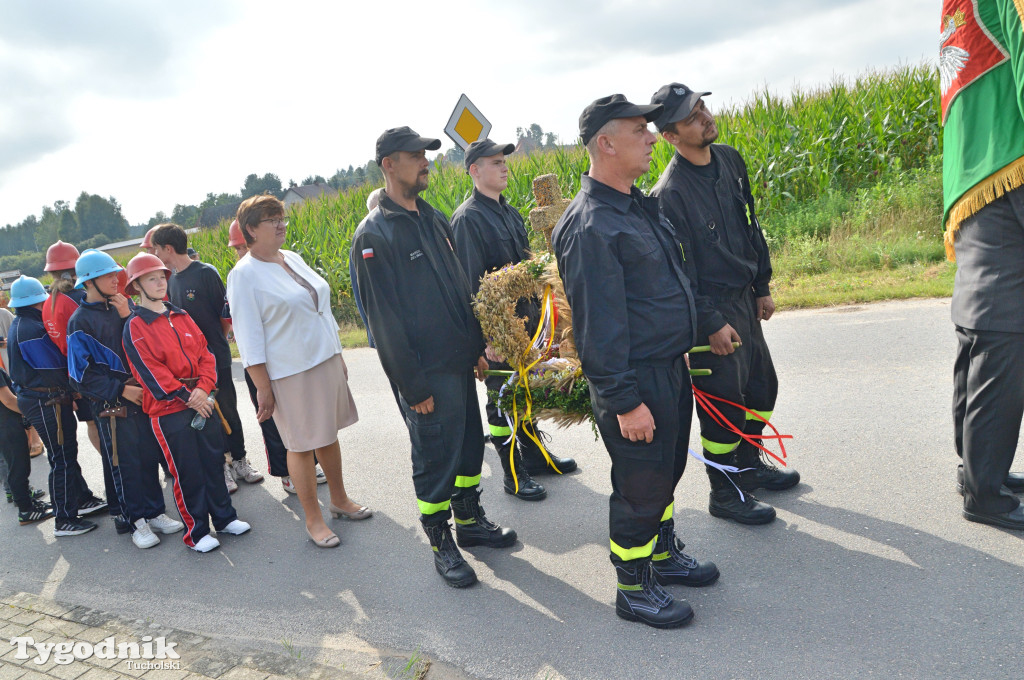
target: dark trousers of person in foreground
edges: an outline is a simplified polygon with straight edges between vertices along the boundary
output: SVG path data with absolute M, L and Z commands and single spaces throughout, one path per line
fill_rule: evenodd
M 690 380 L 683 357 L 664 365 L 634 365 L 641 399 L 651 412 L 656 427 L 652 443 L 632 442 L 622 436 L 616 413 L 602 407 L 600 400 L 592 388 L 591 397 L 598 429 L 611 458 L 612 492 L 609 505 L 609 529 L 613 564 L 651 558 L 661 522 L 672 518 L 674 491 L 685 469 L 693 405 L 693 399 Z
M 1012 512 L 1021 503 L 1014 495 L 1002 493 L 1002 488 L 1014 459 L 1024 410 L 1024 334 L 992 331 L 975 331 L 956 327 L 958 349 L 954 367 L 954 429 L 956 452 L 963 460 L 964 476 L 964 510 L 997 513 Z
M 453 495 L 475 493 L 480 480 L 484 449 L 484 439 L 477 395 L 472 370 L 459 373 L 437 373 L 427 376 L 436 409 L 430 414 L 418 414 L 399 396 L 399 403 L 410 434 L 414 487 L 422 521 L 425 526 L 446 522 L 451 516 L 450 503 Z
M 964 471 L 964 512 L 994 514 L 1013 512 L 1021 503 L 1015 496 L 1003 492 L 1002 488 L 1014 459 L 1024 410 L 1024 189 L 1018 188 L 993 201 L 961 224 L 955 243 L 958 266 L 952 304 L 952 313 L 958 345 L 954 369 L 953 417 L 956 452 L 962 458 Z

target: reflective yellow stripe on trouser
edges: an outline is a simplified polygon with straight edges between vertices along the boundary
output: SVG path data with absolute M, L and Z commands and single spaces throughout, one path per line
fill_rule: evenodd
M 701 437 L 702 446 L 707 451 L 712 454 L 720 455 L 730 453 L 736 449 L 739 446 L 741 439 L 733 443 L 722 443 L 714 442 L 703 437 Z
M 770 419 L 773 414 L 773 410 L 761 411 L 754 409 L 749 409 L 758 415 L 766 421 L 770 420 Z M 764 422 L 751 413 L 746 413 L 746 420 L 751 421 Z
M 646 558 L 651 556 L 657 537 L 655 536 L 645 545 L 627 549 L 620 546 L 613 541 L 615 540 L 610 540 L 610 548 L 611 552 L 624 561 L 628 561 Z
M 506 426 L 499 426 L 488 424 L 490 435 L 494 437 L 503 437 L 508 438 L 512 433 L 511 427 Z
M 666 508 L 660 521 L 663 523 L 673 518 L 674 510 L 674 501 L 666 507 Z M 652 560 L 657 561 L 666 559 L 670 556 L 669 552 L 661 552 L 663 553 L 652 554 Z
M 456 476 L 454 484 L 455 488 L 470 488 L 479 485 L 481 477 L 479 473 L 478 475 L 470 477 L 464 476 Z
M 417 499 L 418 506 L 421 514 L 424 515 L 429 515 L 448 510 L 450 506 L 450 500 L 446 500 L 438 503 L 430 503 Z

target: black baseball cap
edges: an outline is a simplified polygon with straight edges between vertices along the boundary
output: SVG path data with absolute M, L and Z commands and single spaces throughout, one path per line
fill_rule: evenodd
M 588 143 L 595 134 L 608 122 L 614 119 L 642 116 L 649 122 L 655 119 L 662 111 L 662 105 L 639 105 L 631 103 L 621 94 L 615 94 L 596 100 L 586 107 L 579 118 L 579 128 L 580 136 L 584 144 Z
M 663 105 L 663 111 L 654 122 L 659 131 L 664 129 L 667 125 L 687 118 L 701 97 L 712 94 L 711 92 L 695 92 L 685 85 L 680 83 L 671 83 L 662 87 L 652 96 L 651 103 Z
M 438 150 L 442 144 L 439 139 L 422 137 L 408 126 L 388 129 L 378 137 L 376 144 L 376 161 L 379 166 L 384 158 L 398 151 L 415 152 L 423 150 Z
M 472 164 L 476 162 L 481 158 L 493 156 L 499 153 L 506 155 L 512 154 L 515 150 L 515 145 L 510 143 L 503 145 L 494 142 L 488 138 L 471 143 L 465 154 L 465 167 L 467 171 Z

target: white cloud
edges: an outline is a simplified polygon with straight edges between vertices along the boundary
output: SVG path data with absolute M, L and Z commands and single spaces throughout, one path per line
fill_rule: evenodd
M 133 224 L 177 203 L 199 203 L 207 192 L 236 192 L 247 174 L 275 172 L 284 182 L 367 162 L 373 155 L 374 139 L 387 127 L 408 124 L 424 135 L 439 136 L 460 93 L 466 92 L 494 124 L 492 138 L 512 141 L 516 127 L 535 122 L 567 141 L 575 138 L 578 114 L 591 99 L 618 91 L 639 102 L 673 79 L 714 91 L 716 106 L 743 101 L 762 86 L 784 93 L 796 82 L 806 87 L 898 63 L 917 63 L 934 52 L 939 13 L 932 0 L 893 3 L 880 0 L 741 2 L 700 5 L 656 1 L 482 2 L 357 4 L 318 2 L 191 2 L 155 5 L 116 1 L 26 3 L 1 0 L 17 9 L 0 29 L 0 125 L 0 224 L 17 222 L 57 199 L 73 200 L 81 190 L 117 197 Z

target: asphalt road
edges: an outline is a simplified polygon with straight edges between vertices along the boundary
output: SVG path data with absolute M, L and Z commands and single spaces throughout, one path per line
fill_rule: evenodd
M 78 538 L 53 539 L 51 523 L 19 528 L 10 505 L 0 510 L 0 588 L 25 591 L 281 651 L 284 644 L 314 658 L 356 670 L 397 650 L 416 651 L 436 661 L 429 677 L 540 678 L 1010 678 L 1024 674 L 1024 536 L 964 521 L 955 491 L 950 402 L 954 340 L 947 299 L 781 313 L 764 327 L 780 374 L 781 392 L 774 423 L 791 435 L 790 459 L 805 481 L 792 491 L 758 494 L 778 508 L 778 520 L 765 527 L 745 527 L 707 515 L 707 476 L 693 464 L 676 491 L 676 523 L 689 553 L 717 562 L 723 575 L 716 585 L 700 590 L 672 589 L 693 604 L 697 618 L 686 628 L 663 632 L 619 620 L 614 613 L 614 577 L 607 552 L 608 457 L 588 426 L 553 432 L 553 450 L 579 459 L 582 471 L 558 479 L 544 478 L 550 498 L 538 504 L 515 501 L 501 491 L 497 458 L 489 446 L 483 474 L 484 504 L 490 517 L 517 529 L 521 540 L 512 550 L 473 549 L 469 555 L 482 583 L 462 592 L 446 587 L 436 574 L 418 521 L 411 481 L 408 438 L 374 351 L 362 349 L 345 352 L 361 420 L 341 437 L 346 481 L 353 498 L 376 509 L 375 517 L 363 523 L 333 522 L 344 544 L 337 550 L 318 550 L 306 539 L 294 497 L 287 497 L 276 480 L 242 488 L 233 497 L 240 516 L 255 527 L 248 537 L 225 537 L 221 551 L 199 556 L 169 536 L 156 548 L 140 552 L 106 520 L 100 530 Z M 258 467 L 266 468 L 253 410 L 243 403 L 247 442 Z M 86 442 L 81 456 L 93 489 L 103 489 L 97 456 Z M 36 458 L 31 481 L 45 485 L 46 465 Z

